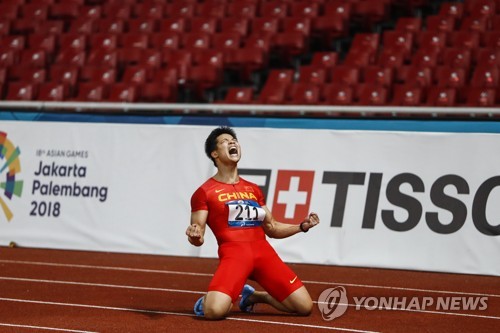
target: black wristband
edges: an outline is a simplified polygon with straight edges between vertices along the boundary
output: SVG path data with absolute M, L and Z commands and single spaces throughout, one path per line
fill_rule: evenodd
M 305 230 L 307 229 L 304 229 L 303 224 L 304 223 L 306 222 L 301 222 L 299 226 L 300 230 L 305 233 L 309 231 L 309 229 Z

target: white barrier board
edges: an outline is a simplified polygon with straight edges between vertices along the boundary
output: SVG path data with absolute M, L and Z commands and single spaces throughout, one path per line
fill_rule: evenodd
M 267 204 L 277 219 L 287 223 L 298 223 L 310 211 L 318 212 L 322 223 L 310 232 L 271 242 L 285 261 L 294 262 L 411 269 L 465 273 L 500 275 L 497 255 L 500 251 L 500 157 L 497 153 L 500 142 L 500 135 L 462 133 L 395 132 L 236 128 L 243 153 L 240 168 L 240 176 L 259 184 L 267 197 Z M 0 245 L 6 245 L 13 240 L 20 246 L 192 256 L 215 257 L 217 245 L 209 230 L 205 246 L 197 249 L 188 243 L 184 234 L 190 215 L 190 195 L 216 171 L 203 149 L 205 139 L 213 127 L 172 125 L 140 125 L 32 122 L 4 122 L 0 123 L 1 154 L 0 159 Z

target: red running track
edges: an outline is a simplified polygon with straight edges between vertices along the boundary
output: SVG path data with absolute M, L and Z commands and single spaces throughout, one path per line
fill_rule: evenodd
M 236 306 L 226 320 L 211 322 L 195 317 L 192 312 L 193 303 L 205 292 L 218 260 L 183 257 L 107 253 L 0 247 L 0 332 L 197 332 L 285 332 L 289 333 L 302 332 L 496 332 L 500 326 L 500 277 L 346 267 L 290 264 L 304 282 L 315 302 L 313 313 L 307 318 L 280 313 L 265 305 L 258 305 L 253 314 L 240 313 Z M 332 320 L 324 320 L 317 303 L 319 295 L 326 289 L 340 286 L 346 289 L 349 305 L 345 314 Z M 459 302 L 464 299 L 477 300 L 482 298 L 487 305 L 486 309 L 466 310 L 459 306 L 455 309 L 436 309 L 436 304 L 425 308 L 410 305 L 410 300 L 422 301 L 424 297 L 437 303 L 438 298 L 451 299 Z M 404 309 L 375 309 L 375 300 L 407 297 Z M 356 304 L 362 296 L 371 300 L 357 308 Z

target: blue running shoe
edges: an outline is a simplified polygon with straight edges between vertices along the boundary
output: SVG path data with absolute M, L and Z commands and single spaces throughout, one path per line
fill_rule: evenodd
M 245 285 L 241 293 L 242 296 L 239 305 L 240 310 L 244 312 L 252 312 L 253 310 L 254 304 L 249 302 L 248 299 L 250 296 L 254 294 L 255 290 L 252 286 L 248 285 Z
M 204 297 L 202 297 L 198 299 L 194 306 L 194 312 L 196 316 L 204 317 L 203 305 L 203 301 Z

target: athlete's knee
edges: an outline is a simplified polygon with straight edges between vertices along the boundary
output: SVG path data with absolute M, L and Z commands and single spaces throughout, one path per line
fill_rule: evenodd
M 228 312 L 228 307 L 223 304 L 213 303 L 215 304 L 206 304 L 206 306 L 204 310 L 204 317 L 209 320 L 219 320 L 224 319 Z
M 305 300 L 296 304 L 295 305 L 295 313 L 302 316 L 308 316 L 311 314 L 313 306 L 313 304 L 312 300 Z

